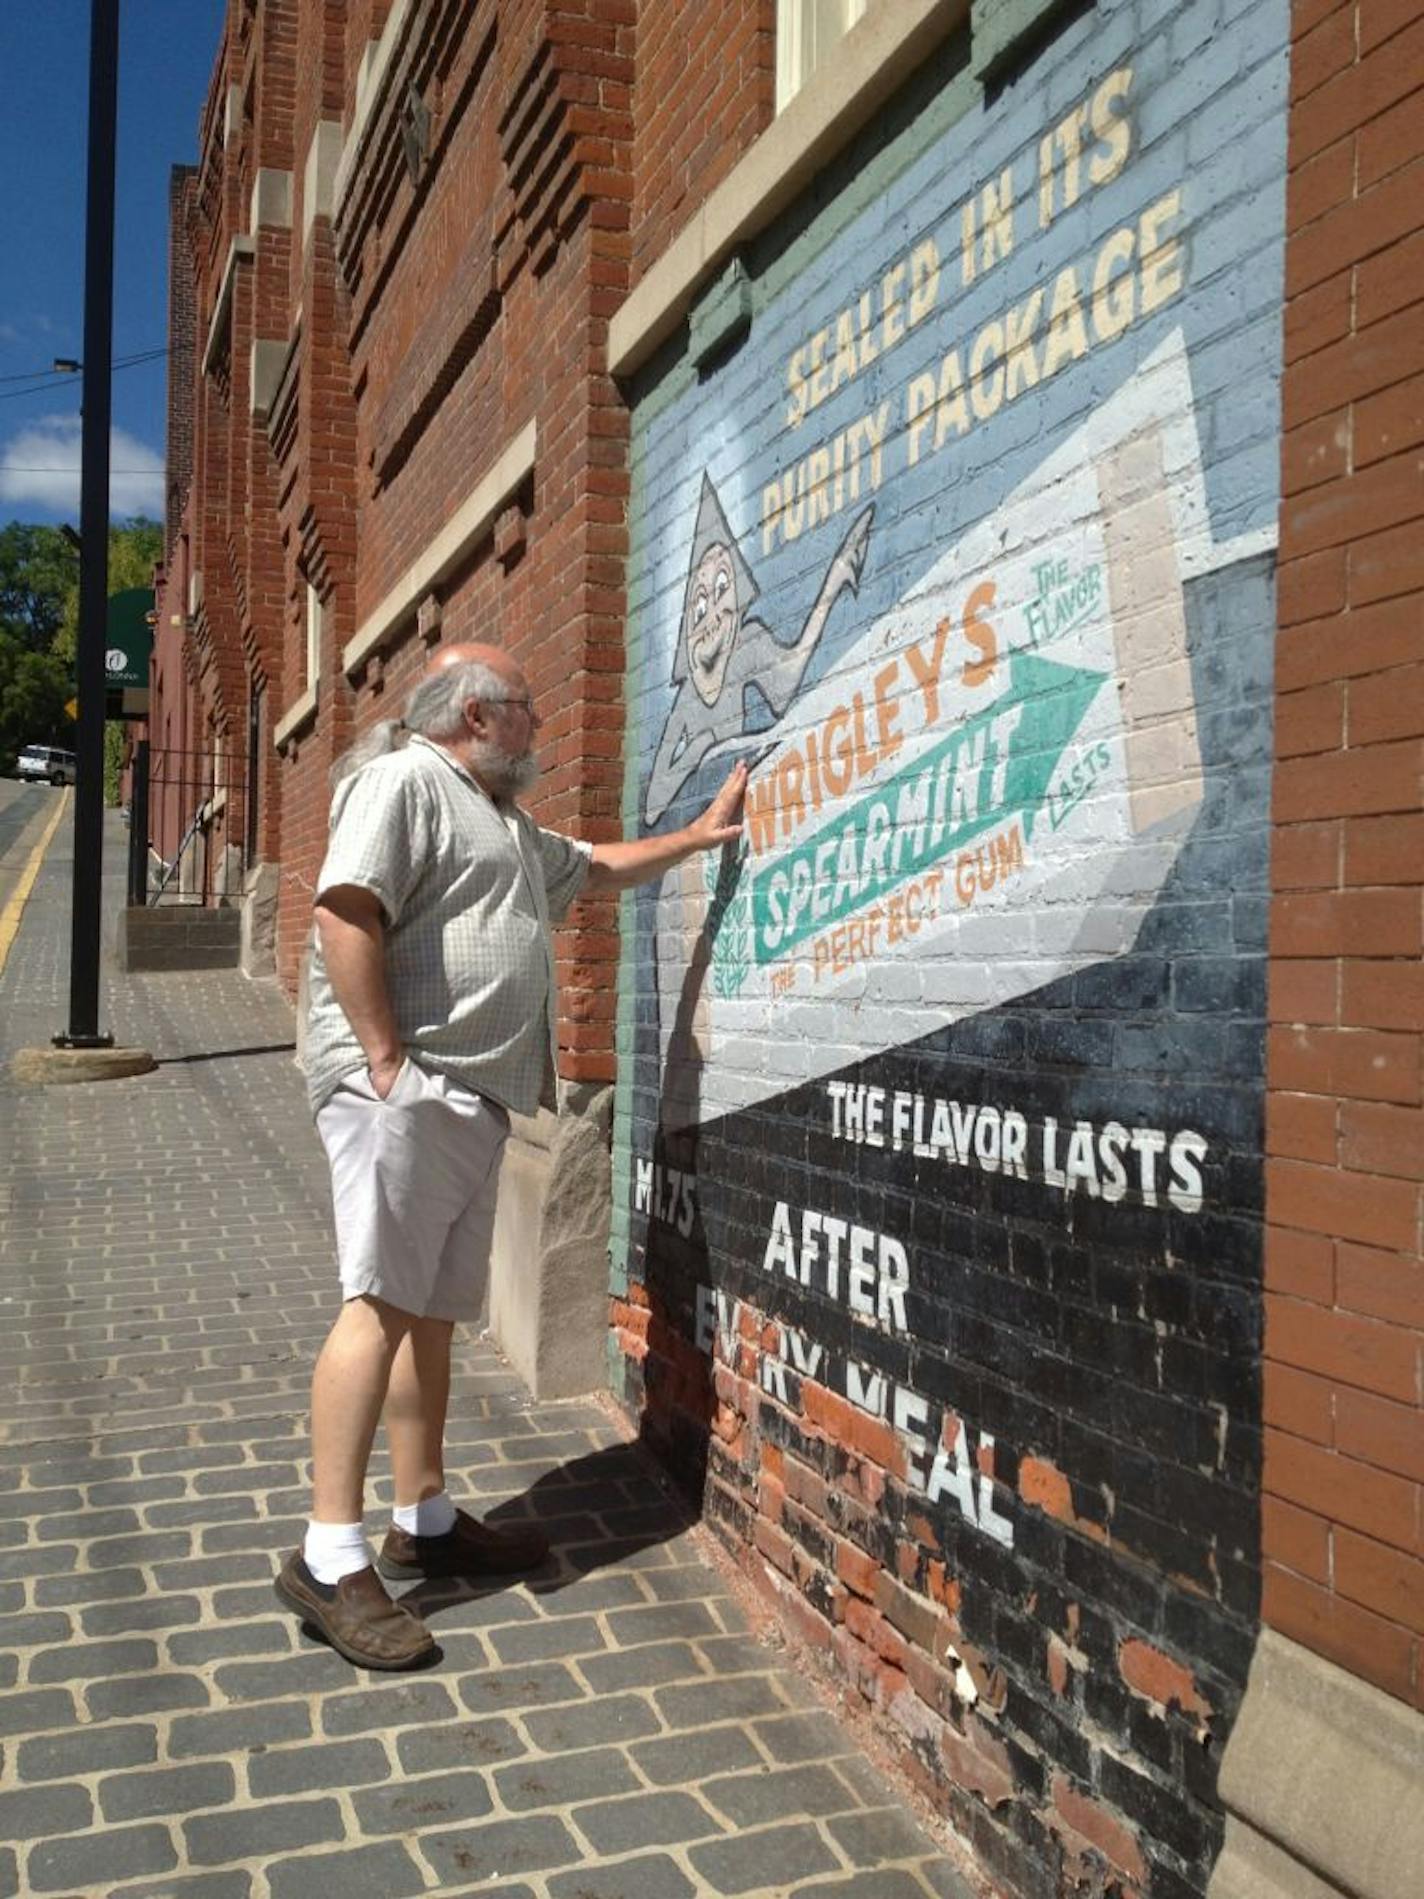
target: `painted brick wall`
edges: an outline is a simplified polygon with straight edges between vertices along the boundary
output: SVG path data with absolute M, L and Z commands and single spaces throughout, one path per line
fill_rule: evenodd
M 655 830 L 691 814 L 739 754 L 753 764 L 746 854 L 626 901 L 615 1138 L 616 1384 L 797 1632 L 864 1698 L 993 1876 L 1014 1892 L 1203 1893 L 1222 1834 L 1214 1775 L 1252 1657 L 1260 1595 L 1260 1372 L 1267 916 L 1289 17 L 1285 4 L 1104 5 L 1070 20 L 983 93 L 961 33 L 745 258 L 750 329 L 699 364 L 666 351 L 633 388 L 626 821 Z
M 1420 1220 L 1424 1156 L 1424 965 L 1420 965 L 1424 833 L 1424 20 L 1413 3 L 1296 4 L 1294 9 L 1287 268 L 1269 1039 L 1263 1617 L 1274 1627 L 1417 1707 L 1424 1707 L 1423 1415 L 1420 1410 L 1424 1307 Z

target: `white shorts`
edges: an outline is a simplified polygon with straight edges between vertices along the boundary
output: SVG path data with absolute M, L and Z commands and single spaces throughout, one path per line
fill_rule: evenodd
M 501 1106 L 407 1058 L 386 1100 L 379 1098 L 367 1070 L 350 1072 L 317 1113 L 316 1124 L 330 1162 L 340 1278 L 345 1299 L 369 1295 L 413 1315 L 453 1321 L 478 1319 L 485 1298 L 499 1165 L 510 1117 Z

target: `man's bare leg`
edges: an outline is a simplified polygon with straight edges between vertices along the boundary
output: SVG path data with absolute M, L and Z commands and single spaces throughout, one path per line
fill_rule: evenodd
M 451 1376 L 451 1351 L 454 1327 L 451 1321 L 423 1317 L 413 1319 L 399 1345 L 390 1370 L 384 1417 L 391 1458 L 395 1506 L 408 1507 L 444 1493 L 443 1446 Z
M 414 1318 L 367 1295 L 345 1302 L 319 1356 L 312 1384 L 313 1512 L 303 1545 L 291 1554 L 274 1583 L 278 1597 L 346 1658 L 363 1667 L 399 1670 L 420 1665 L 436 1652 L 433 1637 L 417 1616 L 392 1601 L 373 1566 L 362 1528 L 365 1473 L 394 1358 Z
M 390 1387 L 392 1369 L 404 1339 L 420 1320 L 371 1296 L 347 1299 L 317 1359 L 312 1386 L 313 1517 L 319 1523 L 350 1524 L 361 1521 L 364 1510 L 364 1484 L 376 1428 Z

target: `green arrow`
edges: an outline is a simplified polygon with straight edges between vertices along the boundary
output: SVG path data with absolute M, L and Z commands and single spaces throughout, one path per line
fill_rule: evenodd
M 1010 691 L 1004 699 L 1021 702 L 1025 710 L 1011 741 L 1002 815 L 1022 813 L 1026 841 L 1030 839 L 1054 772 L 1105 678 L 1105 674 L 1072 667 L 1026 653 L 1016 653 L 1012 659 Z
M 779 958 L 803 939 L 833 926 L 1017 814 L 1029 839 L 1054 771 L 1107 676 L 1021 652 L 1010 659 L 1008 688 L 995 702 L 958 726 L 907 769 L 882 783 L 826 826 L 758 873 L 751 888 L 756 958 L 761 963 Z

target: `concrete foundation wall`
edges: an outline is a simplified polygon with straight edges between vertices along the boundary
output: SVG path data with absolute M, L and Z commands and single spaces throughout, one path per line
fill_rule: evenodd
M 563 1084 L 557 1117 L 542 1110 L 536 1118 L 516 1117 L 502 1162 L 489 1295 L 489 1324 L 500 1346 L 538 1398 L 570 1396 L 606 1383 L 609 1140 L 613 1090 L 596 1084 Z
M 275 974 L 277 905 L 280 880 L 279 866 L 261 862 L 250 867 L 244 878 L 240 903 L 241 931 L 240 965 L 246 975 L 253 977 L 267 977 Z
M 207 909 L 182 904 L 157 907 L 130 907 L 120 912 L 116 928 L 115 955 L 120 968 L 130 971 L 196 970 L 238 967 L 241 953 L 241 920 L 237 909 Z
M 1399 1899 L 1424 1885 L 1424 1716 L 1279 1634 L 1265 1630 L 1259 1643 L 1243 1705 L 1221 1766 L 1219 1789 L 1228 1817 L 1227 1838 L 1210 1887 L 1210 1899 Z

